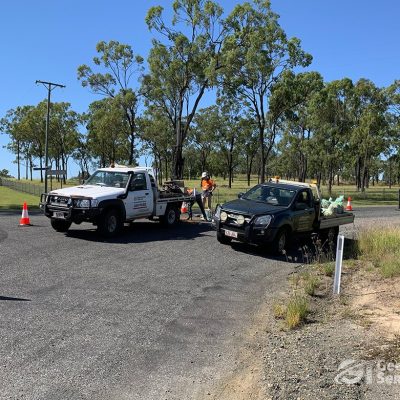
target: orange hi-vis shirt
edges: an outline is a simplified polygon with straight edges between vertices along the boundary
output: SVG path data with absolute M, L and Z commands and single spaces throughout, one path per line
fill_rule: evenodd
M 212 190 L 215 185 L 215 183 L 212 179 L 208 179 L 208 180 L 203 179 L 201 182 L 203 191 L 208 190 Z

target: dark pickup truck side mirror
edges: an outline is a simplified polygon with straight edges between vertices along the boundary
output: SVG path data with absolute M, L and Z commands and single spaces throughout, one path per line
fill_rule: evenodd
M 241 193 L 238 193 L 237 197 L 240 199 L 240 197 L 241 199 L 244 194 L 243 192 L 239 192 Z

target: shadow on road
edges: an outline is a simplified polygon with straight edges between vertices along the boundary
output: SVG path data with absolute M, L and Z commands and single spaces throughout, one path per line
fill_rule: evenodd
M 284 254 L 274 255 L 272 250 L 267 247 L 255 246 L 238 242 L 232 242 L 231 247 L 236 251 L 277 261 L 300 264 L 309 264 L 324 259 L 334 261 L 336 256 L 336 245 L 332 243 L 323 243 L 320 247 L 315 245 L 312 238 L 294 238 L 286 248 Z M 358 244 L 357 240 L 346 238 L 344 244 L 343 259 L 356 259 L 358 256 Z
M 133 243 L 142 243 L 160 241 L 183 240 L 193 240 L 206 232 L 212 231 L 213 229 L 211 225 L 207 223 L 188 223 L 182 222 L 173 227 L 169 228 L 161 226 L 158 222 L 142 221 L 136 221 L 129 225 L 125 225 L 123 230 L 117 237 L 108 239 L 103 237 L 94 229 L 76 230 L 73 225 L 66 234 L 66 236 L 88 241 L 114 243 L 126 244 Z
M 30 299 L 18 298 L 2 296 L 0 296 L 0 301 L 20 301 L 27 302 L 31 301 Z

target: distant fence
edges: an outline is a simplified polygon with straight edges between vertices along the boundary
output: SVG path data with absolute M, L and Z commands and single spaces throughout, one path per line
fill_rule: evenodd
M 367 188 L 365 192 L 358 192 L 348 187 L 334 187 L 332 191 L 331 197 L 334 198 L 344 195 L 345 202 L 349 196 L 355 201 L 359 200 L 362 201 L 375 202 L 379 204 L 381 202 L 399 202 L 399 208 L 400 206 L 400 189 L 392 187 L 392 189 L 379 187 L 373 187 Z M 4 178 L 0 178 L 0 186 L 4 186 L 22 192 L 28 193 L 39 197 L 44 191 L 44 184 L 23 181 L 23 182 L 11 179 Z M 237 198 L 237 193 L 246 191 L 250 188 L 246 187 L 241 189 L 237 188 L 229 189 L 223 185 L 215 190 L 213 198 L 213 204 L 223 203 Z M 54 179 L 53 180 L 49 179 L 48 184 L 49 190 L 60 189 L 61 183 Z M 76 185 L 80 182 L 73 180 L 69 180 L 67 185 L 63 185 L 61 186 L 66 186 Z M 322 188 L 322 194 L 323 198 L 328 198 L 329 196 L 326 188 Z
M 22 182 L 4 178 L 0 178 L 0 185 L 3 186 L 22 192 L 37 196 L 40 196 L 44 191 L 44 185 L 37 184 L 25 182 Z
M 44 191 L 44 185 L 39 185 L 34 183 L 24 182 L 15 181 L 10 179 L 2 178 L 0 178 L 0 184 L 1 186 L 5 186 L 11 189 L 17 190 L 20 192 L 28 193 L 33 195 L 36 196 L 40 196 Z

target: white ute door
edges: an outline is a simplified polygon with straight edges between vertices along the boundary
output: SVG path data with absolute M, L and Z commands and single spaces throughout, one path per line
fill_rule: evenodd
M 153 195 L 152 189 L 148 182 L 145 172 L 134 172 L 129 189 L 127 198 L 123 201 L 125 202 L 126 214 L 127 219 L 132 219 L 149 216 L 153 213 Z

